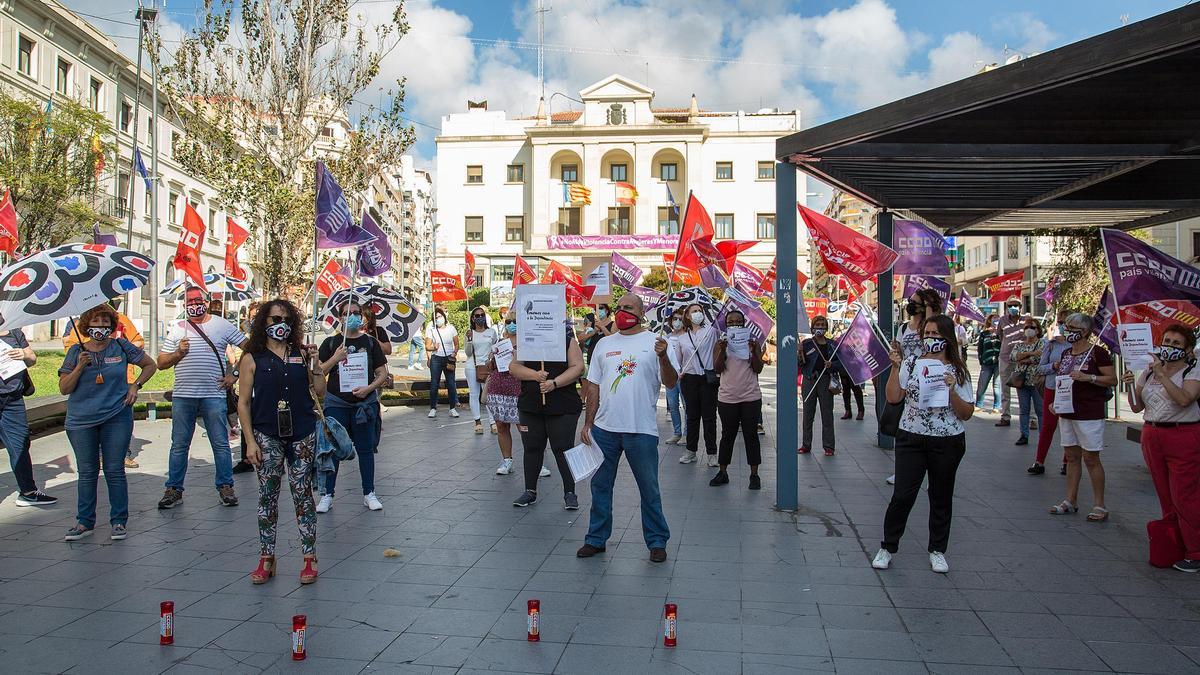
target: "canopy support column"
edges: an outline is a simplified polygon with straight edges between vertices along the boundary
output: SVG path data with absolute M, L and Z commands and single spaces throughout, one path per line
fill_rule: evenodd
M 878 325 L 883 335 L 894 336 L 894 275 L 891 269 L 877 276 L 876 295 L 878 314 Z M 888 246 L 893 246 L 893 212 L 883 209 L 877 215 L 877 227 L 876 240 Z M 875 401 L 877 419 L 882 413 L 886 399 L 886 384 L 891 369 L 891 365 L 873 380 L 876 396 Z M 877 443 L 880 448 L 889 449 L 894 448 L 895 438 L 878 431 Z
M 796 284 L 798 236 L 797 227 L 797 169 L 790 162 L 778 162 L 776 168 L 776 314 L 777 366 L 776 377 L 776 507 L 781 510 L 794 510 L 798 508 L 797 439 L 797 351 L 798 307 L 801 302 L 801 290 Z

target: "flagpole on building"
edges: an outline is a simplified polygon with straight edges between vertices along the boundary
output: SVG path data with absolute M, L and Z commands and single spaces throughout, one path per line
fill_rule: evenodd
M 158 78 L 159 74 L 158 59 L 156 55 L 152 55 L 151 62 L 152 79 L 151 132 L 151 206 L 150 257 L 155 260 L 159 259 L 158 240 L 158 221 L 159 215 L 157 191 L 159 178 L 158 167 Z M 149 280 L 150 307 L 149 316 L 149 345 L 151 353 L 157 353 L 160 339 L 158 314 L 160 300 L 158 296 L 158 275 L 152 271 Z M 156 18 L 157 12 L 157 0 L 155 0 L 155 7 L 148 13 L 143 10 L 139 10 L 140 17 L 153 21 L 154 37 L 158 34 Z M 139 58 L 141 45 L 139 43 Z

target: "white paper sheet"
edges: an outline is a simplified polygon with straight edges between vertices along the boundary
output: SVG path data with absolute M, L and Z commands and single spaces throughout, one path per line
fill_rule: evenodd
M 517 314 L 519 359 L 526 363 L 545 361 L 559 362 L 566 361 L 566 334 L 565 329 L 567 318 L 564 285 L 523 284 L 516 287 L 514 302 L 511 309 Z
M 563 453 L 576 483 L 586 481 L 596 472 L 603 462 L 603 452 L 594 444 L 582 443 Z
M 938 361 L 930 359 L 918 359 L 914 367 L 918 376 L 919 390 L 918 407 L 922 409 L 949 407 L 949 387 L 945 384 L 944 377 L 946 366 Z
M 1055 379 L 1055 397 L 1053 403 L 1053 411 L 1056 415 L 1069 414 L 1074 413 L 1073 398 L 1073 392 L 1074 380 L 1068 375 L 1058 375 Z
M 348 355 L 347 360 L 338 364 L 339 382 L 339 392 L 348 393 L 359 387 L 366 387 L 369 383 L 369 354 L 365 352 L 358 352 Z
M 498 372 L 509 372 L 509 367 L 513 359 L 514 353 L 514 348 L 511 341 L 507 339 L 501 339 L 493 348 L 493 354 Z
M 1152 327 L 1150 323 L 1126 323 L 1119 326 L 1118 332 L 1121 355 L 1127 368 L 1134 370 L 1143 370 L 1149 367 L 1151 362 L 1151 350 L 1154 345 Z
M 27 367 L 22 359 L 12 359 L 8 357 L 6 349 L 0 352 L 0 379 L 8 379 L 24 371 Z
M 727 331 L 727 352 L 729 356 L 736 358 L 747 360 L 750 358 L 750 350 L 749 346 L 750 330 L 744 327 L 730 327 Z

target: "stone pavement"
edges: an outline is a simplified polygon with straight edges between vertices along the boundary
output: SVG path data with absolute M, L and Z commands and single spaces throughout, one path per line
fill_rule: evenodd
M 60 540 L 74 518 L 74 459 L 62 433 L 34 441 L 35 473 L 61 501 L 52 509 L 15 508 L 9 495 L 0 503 L 0 664 L 5 672 L 244 672 L 279 671 L 445 673 L 492 670 L 521 673 L 1044 672 L 1065 670 L 1178 673 L 1200 671 L 1200 578 L 1147 566 L 1145 523 L 1159 514 L 1138 447 L 1124 440 L 1124 426 L 1110 423 L 1107 451 L 1110 523 L 1086 524 L 1082 514 L 1053 518 L 1045 509 L 1062 497 L 1062 479 L 1054 470 L 1038 478 L 1024 474 L 1033 450 L 1014 447 L 1015 429 L 995 429 L 990 413 L 969 423 L 968 453 L 959 474 L 948 576 L 932 574 L 924 552 L 926 505 L 919 501 L 892 570 L 871 570 L 887 499 L 891 457 L 874 446 L 874 422 L 838 421 L 838 455 L 800 457 L 800 512 L 774 512 L 774 449 L 765 447 L 762 492 L 748 492 L 745 465 L 732 467 L 730 486 L 708 487 L 712 469 L 677 463 L 678 448 L 663 446 L 660 477 L 672 537 L 666 564 L 650 564 L 641 536 L 636 489 L 627 468 L 619 472 L 615 531 L 606 554 L 584 561 L 573 556 L 587 527 L 588 490 L 581 490 L 582 511 L 564 512 L 558 478 L 542 479 L 542 501 L 527 510 L 510 506 L 522 490 L 520 475 L 496 476 L 496 438 L 473 435 L 468 418 L 426 420 L 423 408 L 387 410 L 378 461 L 378 490 L 386 509 L 376 514 L 362 508 L 355 467 L 348 466 L 333 512 L 321 517 L 318 538 L 321 579 L 301 588 L 296 531 L 287 507 L 280 510 L 279 576 L 261 587 L 246 578 L 257 562 L 255 476 L 237 475 L 238 508 L 217 506 L 207 441 L 197 433 L 184 503 L 173 511 L 156 511 L 166 467 L 169 421 L 137 423 L 139 469 L 130 472 L 130 538 L 109 542 L 103 480 L 97 534 L 80 544 Z M 309 616 L 308 661 L 290 661 L 290 619 L 299 612 Z M 158 604 L 169 598 L 177 609 L 175 646 L 157 645 Z M 679 604 L 679 647 L 663 649 L 660 616 L 665 600 Z M 525 641 L 525 602 L 531 597 L 542 601 L 542 641 Z M 3 495 L 13 490 L 12 475 L 0 472 Z M 382 556 L 388 546 L 400 550 L 398 559 Z

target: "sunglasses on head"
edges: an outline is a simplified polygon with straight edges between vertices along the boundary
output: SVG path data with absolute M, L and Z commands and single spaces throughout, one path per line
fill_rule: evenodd
M 272 325 L 286 323 L 288 319 L 286 316 L 278 315 L 268 315 L 268 322 Z

